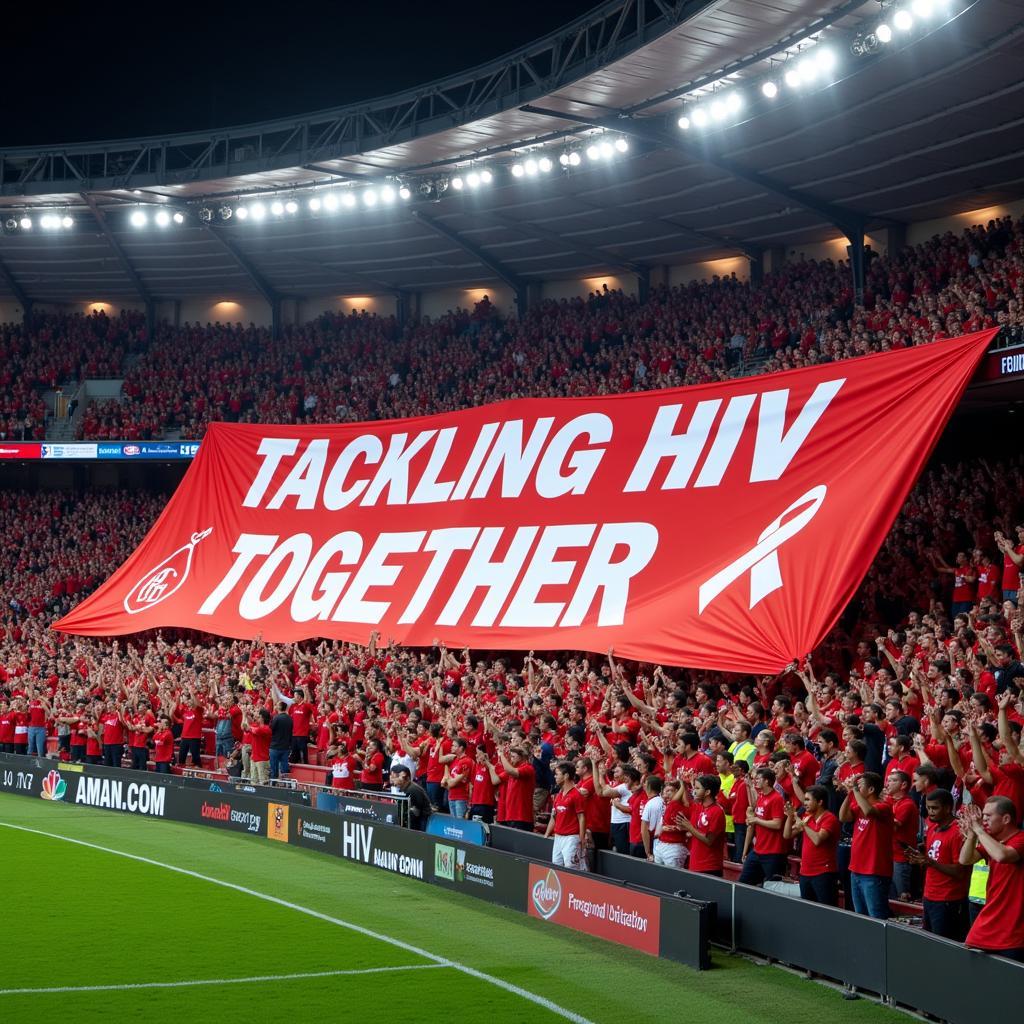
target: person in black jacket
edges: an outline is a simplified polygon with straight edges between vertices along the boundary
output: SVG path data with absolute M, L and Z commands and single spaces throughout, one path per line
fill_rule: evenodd
M 392 769 L 389 777 L 391 785 L 403 793 L 408 797 L 408 827 L 415 830 L 425 831 L 431 812 L 431 805 L 425 790 L 412 780 L 409 768 L 403 764 L 396 764 Z
M 270 778 L 274 779 L 287 774 L 289 770 L 289 756 L 291 751 L 293 726 L 292 718 L 288 713 L 288 705 L 281 700 L 278 704 L 278 710 L 271 720 L 270 771 Z

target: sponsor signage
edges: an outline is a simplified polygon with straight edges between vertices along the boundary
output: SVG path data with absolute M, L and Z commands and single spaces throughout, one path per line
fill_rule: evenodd
M 201 796 L 199 793 L 180 791 L 181 795 L 189 799 L 181 801 L 182 807 L 187 808 L 186 816 L 178 819 L 254 834 L 261 834 L 267 817 L 268 802 L 229 794 Z
M 0 459 L 11 460 L 37 460 L 42 458 L 42 444 L 38 442 L 0 442 Z
M 269 839 L 287 843 L 289 839 L 289 805 L 280 803 L 269 802 L 267 806 L 267 835 Z
M 1013 379 L 1024 376 L 1024 346 L 1017 346 L 1013 348 L 998 350 L 987 354 L 975 379 L 988 382 Z
M 430 848 L 421 835 L 410 831 L 345 819 L 341 821 L 341 854 L 343 858 L 371 865 L 393 873 L 421 880 L 426 878 L 425 858 Z
M 41 457 L 45 460 L 53 459 L 57 460 L 74 459 L 98 459 L 98 445 L 94 443 L 73 443 L 57 444 L 43 443 L 42 448 L 42 453 Z
M 450 840 L 457 840 L 463 842 L 482 846 L 486 844 L 487 834 L 483 824 L 475 820 L 457 818 L 452 815 L 433 813 L 428 820 L 426 830 L 428 834 Z
M 531 863 L 529 868 L 527 909 L 530 916 L 558 924 L 657 956 L 660 948 L 661 901 L 658 897 L 641 893 L 590 877 L 556 869 L 546 865 Z
M 336 815 L 294 807 L 291 819 L 290 841 L 294 845 L 327 853 L 341 857 L 341 842 L 342 820 Z
M 402 804 L 395 801 L 367 799 L 345 795 L 341 790 L 333 792 L 317 791 L 315 803 L 318 809 L 357 817 L 378 823 L 398 826 L 402 824 Z
M 433 849 L 433 881 L 440 886 L 504 905 L 521 912 L 525 910 L 524 896 L 527 886 L 527 862 L 476 845 L 435 841 Z

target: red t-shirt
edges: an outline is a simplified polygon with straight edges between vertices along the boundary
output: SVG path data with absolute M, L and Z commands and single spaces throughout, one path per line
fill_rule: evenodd
M 645 790 L 641 788 L 631 794 L 628 801 L 631 816 L 629 826 L 629 840 L 631 844 L 642 844 L 642 825 L 641 816 L 649 798 Z
M 530 822 L 534 821 L 533 800 L 533 793 L 535 786 L 535 771 L 532 764 L 519 764 L 514 773 L 510 772 L 506 785 L 505 800 L 505 820 L 517 822 Z
M 579 814 L 585 814 L 585 800 L 575 786 L 567 792 L 559 791 L 555 796 L 553 802 L 554 834 L 564 836 L 579 834 Z
M 149 712 L 139 713 L 129 718 L 129 723 L 134 726 L 148 727 L 155 724 L 155 717 Z M 131 747 L 136 748 L 146 748 L 150 733 L 138 732 L 134 730 L 130 732 L 129 742 Z
M 1019 949 L 1024 947 L 1024 831 L 1017 831 L 1002 843 L 1016 850 L 1020 859 L 1013 863 L 997 863 L 990 860 L 986 903 L 970 930 L 966 940 L 968 946 L 990 950 Z
M 1014 763 L 1009 763 L 998 766 L 993 765 L 989 768 L 993 779 L 992 796 L 1004 796 L 1012 800 L 1016 808 L 1018 820 L 1024 818 L 1024 767 Z
M 252 738 L 251 761 L 256 762 L 264 762 L 269 761 L 269 752 L 272 732 L 270 726 L 262 724 L 253 725 L 250 730 Z
M 330 763 L 332 775 L 332 787 L 347 790 L 355 789 L 355 777 L 357 770 L 357 761 L 351 754 L 333 758 Z
M 753 848 L 758 854 L 773 855 L 785 855 L 788 851 L 789 841 L 785 838 L 780 824 L 778 831 L 751 825 L 755 830 Z M 759 794 L 754 809 L 756 817 L 761 820 L 785 819 L 785 804 L 782 796 L 773 790 L 767 795 Z
M 181 740 L 202 739 L 203 714 L 201 710 L 193 707 L 185 706 L 181 708 L 180 715 L 182 725 L 181 734 Z
M 29 726 L 35 728 L 44 727 L 46 724 L 46 715 L 41 703 L 37 700 L 32 700 L 29 705 Z
M 365 785 L 383 785 L 383 771 L 385 760 L 383 753 L 378 752 L 365 759 L 363 767 L 360 776 L 361 783 Z
M 925 836 L 925 851 L 930 863 L 949 865 L 958 864 L 963 838 L 955 818 L 947 826 L 940 826 L 928 821 Z M 926 867 L 923 895 L 924 899 L 935 901 L 951 901 L 967 899 L 970 882 L 970 872 L 966 872 L 958 879 Z
M 117 745 L 123 743 L 123 730 L 120 718 L 116 712 L 108 712 L 103 715 L 101 719 L 102 727 L 102 743 L 105 745 Z
M 687 843 L 689 839 L 688 833 L 681 827 L 681 821 L 689 818 L 692 805 L 688 806 L 677 800 L 671 800 L 665 803 L 661 826 L 662 830 L 658 838 L 661 842 L 678 845 Z
M 813 876 L 838 872 L 837 851 L 840 832 L 840 824 L 837 817 L 829 811 L 824 811 L 817 820 L 808 814 L 804 819 L 804 837 L 802 842 L 800 875 Z M 805 834 L 809 831 L 818 832 L 827 831 L 829 836 L 816 846 Z
M 482 764 L 475 764 L 473 769 L 470 801 L 472 805 L 489 806 L 495 806 L 495 792 L 488 767 Z
M 158 763 L 165 763 L 173 760 L 173 755 L 174 739 L 173 732 L 169 729 L 157 730 L 153 735 L 154 747 L 154 761 Z
M 725 813 L 716 802 L 709 806 L 694 804 L 690 806 L 690 820 L 695 828 L 705 836 L 713 834 L 714 840 L 710 847 L 695 838 L 691 838 L 690 849 L 689 871 L 701 872 L 722 871 L 725 854 Z
M 315 710 L 314 706 L 308 702 L 300 703 L 295 701 L 288 710 L 293 722 L 293 736 L 301 738 L 309 737 L 311 718 Z
M 894 803 L 886 801 L 892 809 L 893 821 L 893 837 L 892 854 L 894 863 L 907 863 L 907 858 L 903 844 L 916 848 L 919 830 L 920 818 L 917 806 L 911 798 L 904 797 Z
M 892 808 L 888 803 L 882 801 L 875 804 L 873 815 L 863 816 L 855 798 L 851 796 L 852 809 L 857 816 L 854 823 L 850 865 L 850 872 L 861 874 L 892 877 L 893 871 L 892 849 L 894 826 Z
M 461 780 L 450 786 L 448 791 L 450 800 L 465 801 L 469 799 L 470 787 L 475 765 L 473 761 L 467 754 L 455 759 L 449 766 L 451 779 L 456 775 L 461 776 Z

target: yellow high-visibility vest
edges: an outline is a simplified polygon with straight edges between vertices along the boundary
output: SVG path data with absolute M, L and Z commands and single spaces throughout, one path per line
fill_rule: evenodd
M 720 775 L 721 787 L 721 791 L 728 797 L 737 781 L 736 775 Z M 734 821 L 732 815 L 728 814 L 725 815 L 726 827 L 726 833 L 730 834 L 734 833 L 735 829 Z
M 989 876 L 989 866 L 987 860 L 983 860 L 974 863 L 971 876 L 968 897 L 971 902 L 985 904 L 987 896 L 987 887 Z

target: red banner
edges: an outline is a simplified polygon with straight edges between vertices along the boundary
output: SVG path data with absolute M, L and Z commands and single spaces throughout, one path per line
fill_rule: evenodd
M 529 868 L 528 914 L 595 936 L 629 946 L 655 956 L 660 952 L 660 917 L 661 903 L 659 898 L 593 878 L 555 870 L 532 862 Z
M 453 414 L 406 420 L 325 426 L 211 425 L 195 460 L 159 520 L 129 560 L 98 590 L 56 625 L 71 634 L 113 635 L 170 625 L 275 643 L 322 636 L 366 643 L 372 630 L 408 645 L 446 644 L 488 649 L 584 649 L 657 663 L 772 673 L 819 643 L 857 588 L 994 333 L 990 331 L 931 345 L 768 376 L 673 390 L 599 397 L 511 401 Z
M 0 459 L 27 460 L 37 460 L 42 458 L 42 450 L 43 446 L 41 442 L 0 442 Z

